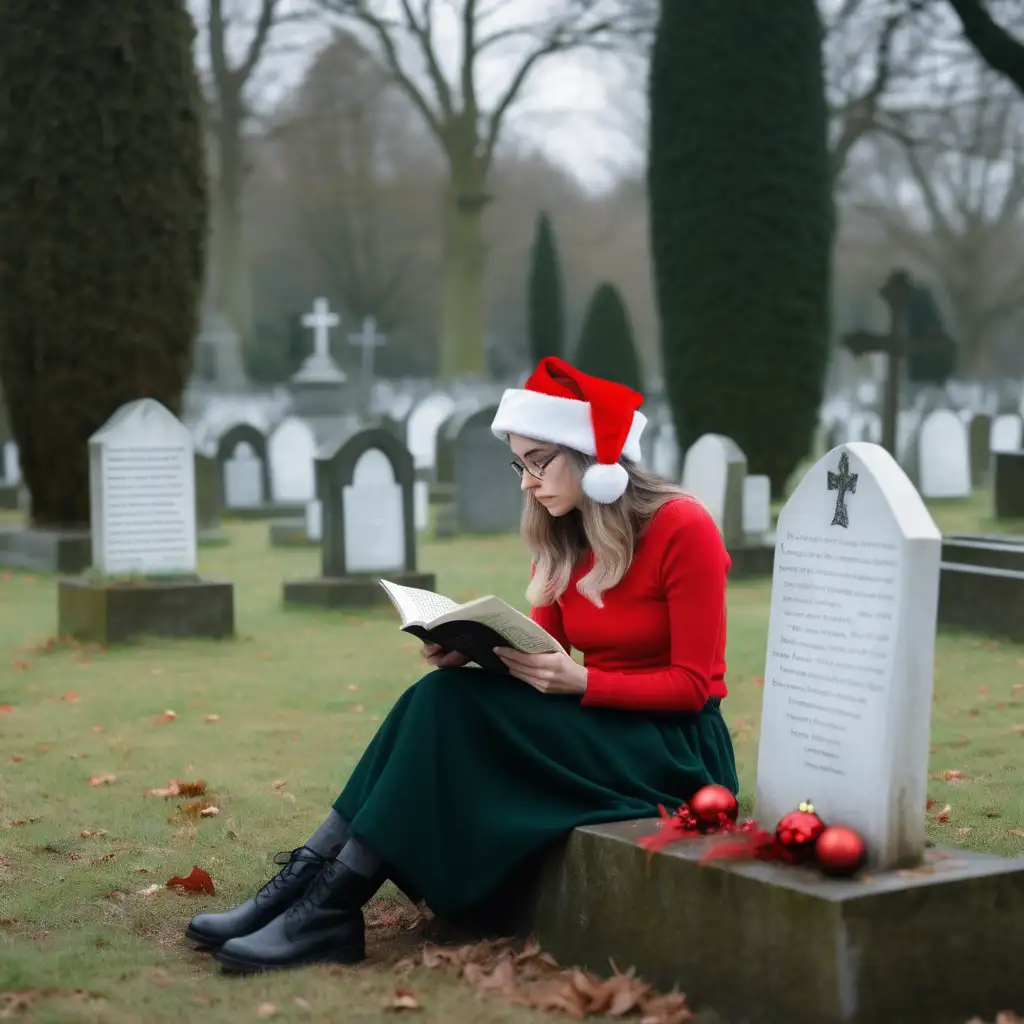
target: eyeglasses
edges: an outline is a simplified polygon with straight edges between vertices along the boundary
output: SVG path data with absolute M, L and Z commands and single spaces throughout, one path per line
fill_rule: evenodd
M 559 451 L 556 451 L 541 462 L 532 466 L 526 465 L 522 462 L 515 460 L 511 461 L 510 465 L 521 480 L 525 472 L 539 480 L 543 478 L 544 473 L 549 465 L 563 453 Z

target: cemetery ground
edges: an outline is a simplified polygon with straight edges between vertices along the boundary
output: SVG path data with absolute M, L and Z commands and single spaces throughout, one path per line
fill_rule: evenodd
M 423 672 L 415 641 L 400 633 L 390 607 L 364 613 L 281 610 L 281 582 L 317 572 L 319 552 L 269 549 L 265 523 L 229 523 L 230 545 L 200 551 L 200 572 L 236 582 L 236 641 L 149 642 L 111 650 L 66 644 L 48 636 L 56 617 L 55 581 L 18 571 L 0 572 L 0 1014 L 42 1021 L 301 1020 L 384 1019 L 410 999 L 420 1004 L 424 1020 L 539 1021 L 546 1015 L 508 1000 L 508 985 L 485 992 L 443 970 L 403 969 L 402 959 L 414 954 L 424 937 L 408 904 L 378 899 L 368 911 L 371 962 L 356 968 L 319 968 L 241 979 L 222 976 L 214 962 L 183 939 L 184 924 L 197 909 L 227 907 L 250 895 L 274 870 L 268 855 L 300 844 L 322 819 L 362 750 L 399 693 Z M 1024 648 L 975 636 L 940 633 L 937 646 L 928 831 L 931 841 L 1009 855 L 1024 855 Z M 751 811 L 770 586 L 767 579 L 729 585 L 729 698 L 724 706 L 739 758 L 744 814 Z M 527 566 L 517 537 L 420 543 L 420 567 L 437 573 L 439 590 L 457 600 L 494 591 L 521 607 Z M 937 504 L 932 510 L 943 530 L 991 530 L 981 502 Z M 209 872 L 217 889 L 215 898 L 165 888 L 169 878 L 188 875 L 195 864 Z M 163 796 L 171 781 L 205 782 L 204 793 Z

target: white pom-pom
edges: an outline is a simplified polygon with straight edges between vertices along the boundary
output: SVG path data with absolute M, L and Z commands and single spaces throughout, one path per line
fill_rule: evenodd
M 582 490 L 592 499 L 603 504 L 609 504 L 615 501 L 623 495 L 628 485 L 629 477 L 625 468 L 619 463 L 613 464 L 596 464 L 588 468 L 582 478 Z

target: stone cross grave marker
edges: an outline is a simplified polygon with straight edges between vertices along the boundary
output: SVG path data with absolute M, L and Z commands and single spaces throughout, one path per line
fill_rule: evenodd
M 369 404 L 374 377 L 374 366 L 375 348 L 386 345 L 387 339 L 385 335 L 377 333 L 377 324 L 374 317 L 365 317 L 360 332 L 349 335 L 350 344 L 357 346 L 361 349 L 361 363 L 362 385 L 365 390 L 364 395 L 365 401 Z
M 747 462 L 744 453 L 734 441 L 722 435 L 705 434 L 692 444 L 685 455 L 682 488 L 698 499 L 708 510 L 723 536 L 727 548 L 742 546 L 744 537 L 743 520 L 743 493 Z
M 780 514 L 777 529 L 755 805 L 755 818 L 767 828 L 804 800 L 810 800 L 826 822 L 847 825 L 865 836 L 871 866 L 883 870 L 919 862 L 923 851 L 941 536 L 914 485 L 887 451 L 869 442 L 854 442 L 829 452 L 807 473 Z
M 89 440 L 92 549 L 93 566 L 104 574 L 191 574 L 196 572 L 196 518 L 194 444 L 188 428 L 155 399 L 146 398 L 123 405 Z
M 258 508 L 270 500 L 271 482 L 266 437 L 258 428 L 248 423 L 239 423 L 227 430 L 218 440 L 216 458 L 221 467 L 223 494 L 223 505 L 225 509 L 237 509 Z
M 490 533 L 513 532 L 519 527 L 523 504 L 522 486 L 510 468 L 510 447 L 495 438 L 490 427 L 498 406 L 487 406 L 468 414 L 460 425 L 454 441 L 454 470 L 457 524 L 465 531 Z
M 892 273 L 879 292 L 889 308 L 891 328 L 887 336 L 861 330 L 849 333 L 843 337 L 843 344 L 856 356 L 880 352 L 887 356 L 887 379 L 884 405 L 882 446 L 892 454 L 897 454 L 897 420 L 900 406 L 899 397 L 904 361 L 908 356 L 922 354 L 948 345 L 951 339 L 945 334 L 911 339 L 908 326 L 908 310 L 913 288 L 909 273 L 898 269 Z
M 298 372 L 292 378 L 293 384 L 300 386 L 304 384 L 314 387 L 343 384 L 348 378 L 335 362 L 330 351 L 330 330 L 341 325 L 341 317 L 330 310 L 327 300 L 323 298 L 316 298 L 312 313 L 304 314 L 302 324 L 314 332 L 314 350 L 304 361 Z

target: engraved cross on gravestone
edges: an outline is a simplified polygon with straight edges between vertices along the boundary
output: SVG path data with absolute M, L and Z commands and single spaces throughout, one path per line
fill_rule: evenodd
M 855 494 L 858 475 L 849 473 L 849 459 L 845 450 L 840 457 L 838 472 L 834 473 L 830 470 L 827 474 L 827 485 L 829 491 L 838 491 L 834 513 L 831 525 L 838 525 L 848 529 L 849 523 L 848 512 L 845 502 L 846 493 Z

